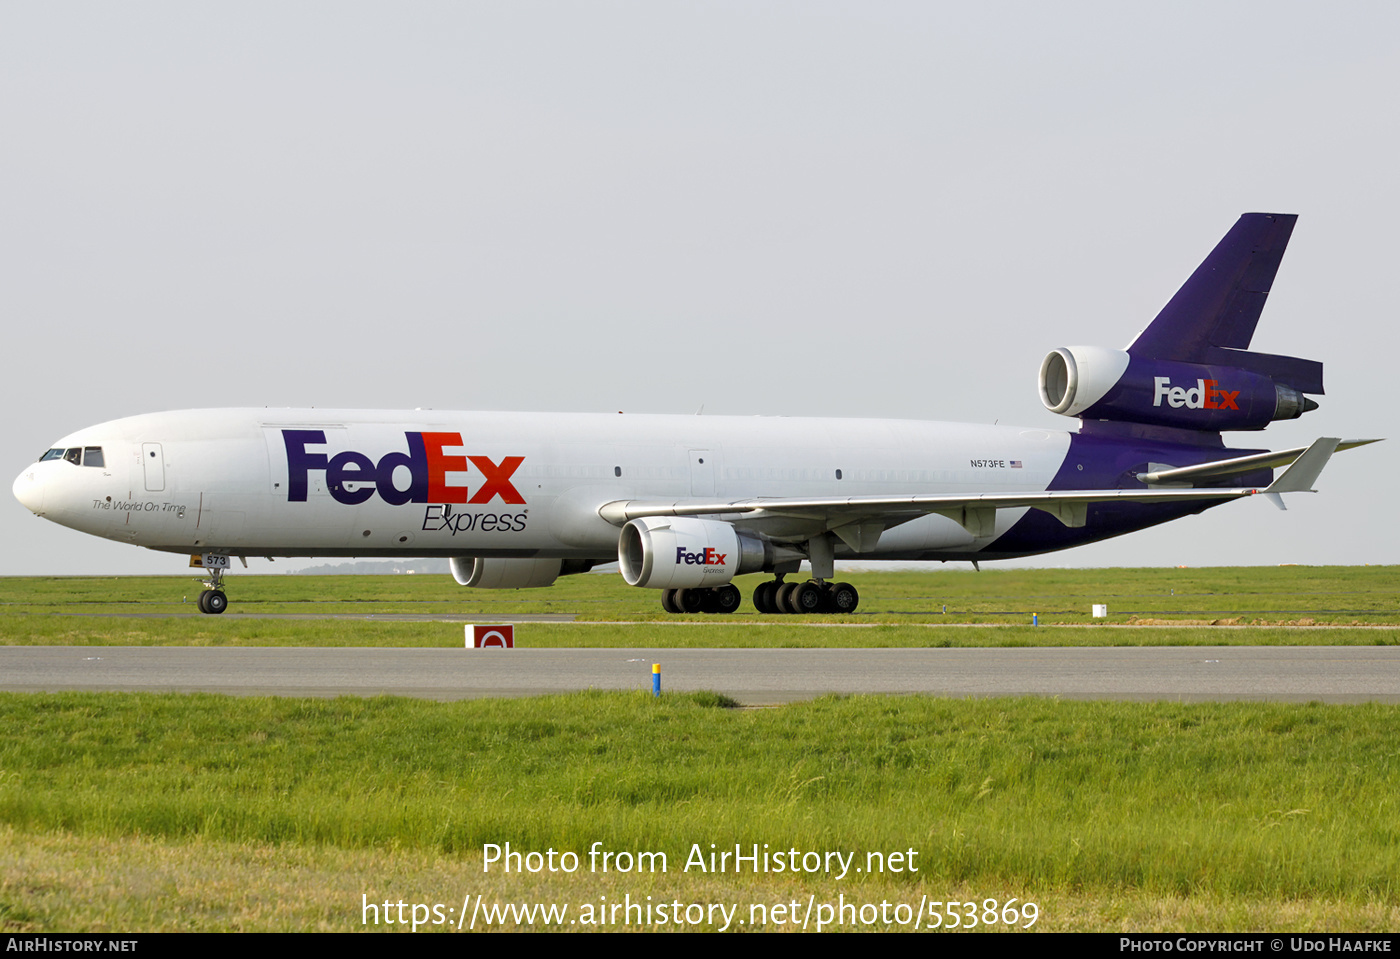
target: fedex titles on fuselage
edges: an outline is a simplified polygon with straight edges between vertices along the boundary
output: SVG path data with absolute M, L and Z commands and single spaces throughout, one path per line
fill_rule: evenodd
M 525 514 L 495 516 L 452 512 L 451 505 L 486 505 L 497 499 L 509 505 L 526 505 L 526 500 L 512 483 L 512 476 L 523 462 L 524 456 L 506 456 L 498 463 L 487 456 L 445 452 L 450 448 L 463 448 L 461 433 L 404 431 L 408 451 L 390 450 L 376 461 L 362 452 L 347 449 L 333 454 L 312 448 L 327 446 L 325 431 L 312 429 L 282 429 L 288 469 L 288 502 L 307 502 L 312 471 L 324 472 L 326 489 L 335 501 L 349 506 L 363 504 L 376 494 L 388 505 L 428 504 L 423 523 L 424 531 L 449 530 L 455 533 L 475 528 L 485 531 L 519 531 L 525 528 Z M 474 472 L 482 477 L 478 486 L 450 485 L 448 474 L 470 474 Z M 407 472 L 407 486 L 397 486 L 394 475 L 402 469 Z

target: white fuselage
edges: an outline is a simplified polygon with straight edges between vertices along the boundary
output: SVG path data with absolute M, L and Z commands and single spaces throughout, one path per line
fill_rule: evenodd
M 77 530 L 159 550 L 262 556 L 436 556 L 613 558 L 619 529 L 599 515 L 600 506 L 620 500 L 715 502 L 764 497 L 820 497 L 1044 490 L 1060 469 L 1070 445 L 1069 434 L 1057 431 L 896 420 L 600 414 L 242 409 L 180 411 L 128 417 L 75 432 L 55 443 L 56 450 L 100 448 L 101 466 L 87 466 L 56 456 L 30 465 L 15 482 L 14 493 L 34 513 Z M 943 515 L 922 516 L 886 531 L 872 557 L 974 551 L 1011 526 L 1025 510 L 1000 510 L 994 535 L 975 537 Z M 776 539 L 802 537 L 800 517 L 731 518 Z

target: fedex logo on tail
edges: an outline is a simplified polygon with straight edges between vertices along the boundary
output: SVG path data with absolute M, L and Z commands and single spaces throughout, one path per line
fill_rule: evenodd
M 720 553 L 711 547 L 707 547 L 701 552 L 692 552 L 683 547 L 676 547 L 676 565 L 701 565 L 705 566 L 724 565 L 727 557 L 727 553 Z
M 1240 391 L 1226 391 L 1217 388 L 1217 379 L 1197 379 L 1195 388 L 1189 389 L 1171 386 L 1169 377 L 1159 376 L 1154 378 L 1154 392 L 1153 407 L 1160 407 L 1164 398 L 1169 406 L 1173 408 L 1238 410 L 1237 400 Z
M 506 456 L 498 463 L 485 456 L 446 453 L 446 449 L 463 447 L 459 432 L 405 432 L 408 451 L 389 451 L 377 461 L 358 451 L 342 451 L 332 456 L 310 448 L 327 445 L 324 430 L 283 429 L 282 434 L 287 456 L 289 502 L 306 502 L 312 471 L 324 471 L 326 487 L 333 499 L 346 505 L 359 505 L 376 494 L 391 506 L 409 503 L 485 504 L 498 497 L 507 504 L 525 504 L 525 500 L 510 480 L 523 461 L 523 456 Z M 476 474 L 480 481 L 476 488 L 448 484 L 448 474 Z M 406 468 L 407 486 L 396 485 L 395 476 L 400 467 Z M 347 489 L 345 484 L 355 484 L 355 489 Z

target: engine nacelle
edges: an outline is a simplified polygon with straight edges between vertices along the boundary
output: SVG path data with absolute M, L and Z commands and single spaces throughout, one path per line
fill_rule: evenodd
M 450 567 L 454 578 L 459 585 L 476 588 L 491 589 L 510 589 L 547 587 L 552 585 L 561 573 L 564 561 L 560 559 L 527 559 L 460 557 L 450 557 Z
M 764 570 L 768 546 L 760 537 L 724 522 L 686 517 L 649 517 L 631 520 L 623 528 L 619 538 L 618 555 L 621 572 L 628 585 L 659 589 L 708 587 L 726 584 L 737 574 Z
M 1278 383 L 1268 375 L 1234 367 L 1132 357 L 1128 352 L 1095 347 L 1076 346 L 1053 350 L 1040 365 L 1039 385 L 1042 402 L 1052 412 L 1089 419 L 1122 421 L 1204 431 L 1264 429 L 1273 420 L 1295 418 L 1318 406 L 1295 388 Z

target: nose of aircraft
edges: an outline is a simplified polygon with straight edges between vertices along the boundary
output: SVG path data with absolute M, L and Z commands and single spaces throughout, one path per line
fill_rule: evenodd
M 12 488 L 13 493 L 17 500 L 37 515 L 42 515 L 44 498 L 43 491 L 43 485 L 36 477 L 36 470 L 31 466 L 19 475 L 14 482 Z

